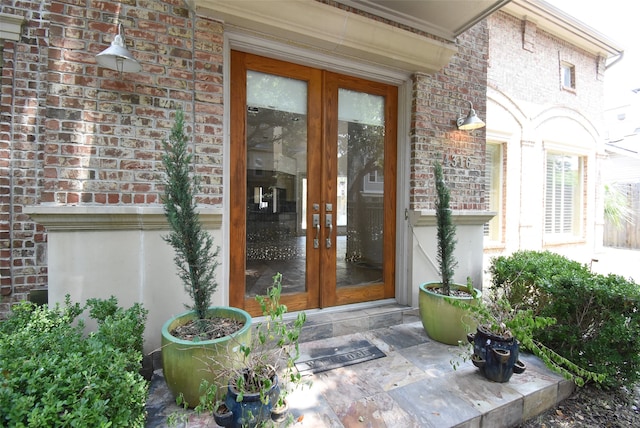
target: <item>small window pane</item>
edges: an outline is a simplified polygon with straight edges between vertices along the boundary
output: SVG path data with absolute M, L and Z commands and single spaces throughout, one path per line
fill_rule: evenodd
M 573 65 L 565 63 L 561 65 L 561 83 L 563 88 L 575 89 L 575 69 Z

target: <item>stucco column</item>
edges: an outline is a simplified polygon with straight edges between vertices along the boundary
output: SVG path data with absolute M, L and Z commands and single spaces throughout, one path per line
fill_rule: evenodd
M 519 233 L 519 249 L 537 250 L 542 248 L 543 242 L 542 219 L 544 215 L 544 183 L 532 178 L 540 176 L 540 171 L 544 169 L 543 160 L 543 152 L 535 141 L 522 139 L 521 143 L 520 164 L 520 203 L 519 212 L 520 216 Z

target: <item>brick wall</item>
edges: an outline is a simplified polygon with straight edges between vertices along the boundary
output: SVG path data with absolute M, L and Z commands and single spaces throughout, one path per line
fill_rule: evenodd
M 46 73 L 48 58 L 48 21 L 49 1 L 4 1 L 0 6 L 1 13 L 25 17 L 25 22 L 19 42 L 5 40 L 3 46 L 3 60 L 0 105 L 0 292 L 0 318 L 3 318 L 12 302 L 25 299 L 30 287 L 46 285 L 47 278 L 46 255 L 46 236 L 42 228 L 33 223 L 22 211 L 23 206 L 35 204 L 38 200 L 43 183 L 42 165 L 45 140 L 44 117 L 47 86 Z
M 167 139 L 176 107 L 184 110 L 188 133 L 192 135 L 197 172 L 203 176 L 200 203 L 204 206 L 220 207 L 222 199 L 222 48 L 223 44 L 222 25 L 201 17 L 194 19 L 182 0 L 95 1 L 3 1 L 0 12 L 24 16 L 26 21 L 20 42 L 5 42 L 1 105 L 0 154 L 0 267 L 2 286 L 0 317 L 7 313 L 11 303 L 25 299 L 30 287 L 47 285 L 46 232 L 22 213 L 23 206 L 39 204 L 68 205 L 119 205 L 159 203 L 158 172 L 160 168 L 162 140 Z M 108 47 L 117 30 L 118 23 L 122 23 L 127 47 L 144 68 L 140 73 L 119 75 L 114 71 L 98 67 L 94 56 Z
M 576 109 L 591 120 L 597 120 L 596 125 L 601 124 L 604 90 L 602 59 L 572 45 L 536 27 L 535 23 L 520 20 L 503 12 L 499 12 L 488 17 L 488 22 L 491 38 L 489 54 L 488 85 L 524 104 L 528 103 L 552 105 L 561 105 Z M 560 61 L 565 61 L 575 66 L 575 92 L 560 90 Z
M 502 221 L 504 229 L 503 241 L 489 249 L 491 255 L 507 254 L 520 249 L 546 249 L 562 253 L 582 262 L 591 258 L 601 243 L 602 226 L 601 222 L 602 202 L 599 189 L 600 161 L 604 149 L 602 140 L 604 96 L 604 60 L 602 56 L 589 52 L 555 36 L 541 28 L 534 22 L 498 11 L 487 19 L 490 37 L 487 80 L 489 92 L 490 130 L 496 142 L 503 142 L 503 152 L 505 164 Z M 547 150 L 557 150 L 581 157 L 582 165 L 582 188 L 580 217 L 574 220 L 582 224 L 579 233 L 569 236 L 559 236 L 545 233 L 546 200 L 545 191 L 546 170 L 545 163 Z M 575 89 L 568 90 L 562 87 L 560 68 L 562 63 L 570 63 L 574 68 Z
M 153 204 L 159 202 L 158 175 L 162 143 L 173 123 L 173 113 L 178 107 L 184 110 L 188 133 L 193 135 L 197 156 L 197 171 L 204 176 L 202 204 L 207 205 L 220 205 L 222 190 L 221 152 L 222 118 L 222 28 L 220 24 L 201 19 L 194 20 L 182 0 L 167 1 L 137 1 L 138 7 L 129 6 L 132 2 L 93 2 L 87 7 L 53 1 L 51 17 L 50 58 L 48 80 L 50 84 L 46 113 L 47 143 L 44 156 L 45 186 L 42 193 L 42 203 L 71 204 Z M 142 72 L 120 75 L 116 72 L 96 66 L 95 55 L 107 47 L 116 33 L 118 23 L 123 23 L 127 47 L 143 66 Z M 193 98 L 194 86 L 197 96 Z
M 410 203 L 412 209 L 433 209 L 435 193 L 433 169 L 433 162 L 438 159 L 444 166 L 445 178 L 451 190 L 451 207 L 456 210 L 485 210 L 484 190 L 485 134 L 484 128 L 472 131 L 461 131 L 457 129 L 456 120 L 461 114 L 467 115 L 471 101 L 479 117 L 485 119 L 486 109 L 486 77 L 488 45 L 487 23 L 483 20 L 458 38 L 459 51 L 444 70 L 434 75 L 414 75 L 411 132 L 411 146 Z

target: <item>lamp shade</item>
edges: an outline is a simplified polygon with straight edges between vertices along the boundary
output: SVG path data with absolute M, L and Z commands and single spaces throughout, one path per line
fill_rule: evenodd
M 481 128 L 485 126 L 485 122 L 484 122 L 477 116 L 472 104 L 470 102 L 471 106 L 469 113 L 466 118 L 463 116 L 458 118 L 457 123 L 457 127 L 461 130 L 472 130 Z
M 118 73 L 127 72 L 138 72 L 141 70 L 141 66 L 128 50 L 126 49 L 123 36 L 120 33 L 115 36 L 109 47 L 96 55 L 96 60 L 99 65 L 106 68 L 118 71 Z

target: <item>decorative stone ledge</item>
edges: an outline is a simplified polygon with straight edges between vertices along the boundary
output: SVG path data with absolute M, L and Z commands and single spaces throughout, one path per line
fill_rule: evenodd
M 168 225 L 166 221 L 162 207 L 112 206 L 41 206 L 25 207 L 24 213 L 29 215 L 33 220 L 46 227 L 49 232 L 62 231 L 137 230 L 168 230 Z M 205 229 L 220 229 L 222 224 L 222 210 L 216 209 L 202 209 L 198 211 Z
M 24 17 L 21 16 L 8 14 L 4 13 L 0 13 L 0 39 L 16 41 L 20 39 L 22 23 L 23 25 L 24 21 Z
M 452 213 L 452 220 L 455 225 L 483 225 L 492 219 L 498 213 L 487 211 L 455 210 Z M 435 210 L 414 210 L 409 212 L 409 218 L 411 225 L 418 227 L 433 226 L 437 225 Z

